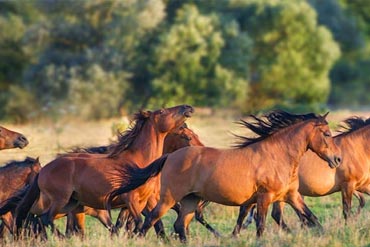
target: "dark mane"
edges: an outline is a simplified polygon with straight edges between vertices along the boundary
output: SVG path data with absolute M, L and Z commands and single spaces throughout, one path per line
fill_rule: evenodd
M 22 161 L 18 161 L 14 160 L 10 161 L 4 165 L 5 166 L 0 167 L 0 172 L 6 169 L 10 169 L 16 167 L 28 167 L 33 164 L 35 163 L 36 159 L 29 157 L 26 158 L 26 159 Z
M 292 114 L 281 110 L 277 110 L 264 115 L 262 117 L 258 117 L 254 115 L 250 115 L 251 120 L 247 121 L 241 119 L 238 123 L 247 128 L 257 135 L 256 137 L 247 137 L 238 135 L 234 135 L 240 140 L 233 147 L 242 148 L 262 140 L 282 129 L 295 124 L 301 122 L 311 119 L 318 119 L 321 117 L 312 113 L 299 115 Z
M 111 148 L 111 145 L 106 145 L 108 146 L 101 146 L 83 147 L 78 147 L 74 148 L 71 150 L 67 152 L 67 154 L 72 153 L 81 153 L 98 154 L 107 154 Z M 62 155 L 64 155 L 63 153 Z
M 113 158 L 125 150 L 127 150 L 133 143 L 138 135 L 141 131 L 146 121 L 149 117 L 151 112 L 149 111 L 141 111 L 135 114 L 134 113 L 133 119 L 128 129 L 122 133 L 118 133 L 118 140 L 116 143 L 112 144 L 110 148 L 111 152 L 109 153 L 108 157 Z
M 343 121 L 342 122 L 339 126 L 339 128 L 337 131 L 341 133 L 338 135 L 343 135 L 351 133 L 354 131 L 366 126 L 370 125 L 370 118 L 365 119 L 357 116 L 353 116 Z

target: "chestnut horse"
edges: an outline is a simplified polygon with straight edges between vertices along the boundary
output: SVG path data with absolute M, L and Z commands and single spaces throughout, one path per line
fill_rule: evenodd
M 24 135 L 14 131 L 12 131 L 1 126 L 0 127 L 0 150 L 4 149 L 21 148 L 21 149 L 28 145 L 28 141 L 26 137 Z
M 72 212 L 67 217 L 66 235 L 70 235 L 73 233 L 78 233 L 84 236 L 84 228 L 85 214 L 96 218 L 105 226 L 109 226 L 109 215 L 107 210 L 97 209 L 86 207 L 79 207 Z M 190 146 L 205 146 L 199 139 L 198 135 L 195 133 L 184 124 L 183 126 L 166 136 L 164 143 L 164 154 L 173 152 L 183 147 Z M 195 213 L 196 220 L 203 225 L 217 237 L 219 237 L 220 233 L 207 223 L 203 216 L 203 208 L 209 203 L 203 200 L 199 205 Z M 116 227 L 121 228 L 126 221 L 126 231 L 131 231 L 132 219 L 126 209 L 121 209 L 116 222 Z M 83 152 L 94 153 L 99 152 L 106 153 L 112 146 L 98 146 L 100 147 L 81 148 L 75 149 L 74 152 Z M 173 207 L 173 208 L 178 214 L 182 207 L 178 204 Z
M 21 229 L 24 220 L 29 212 L 42 217 L 43 225 L 49 225 L 54 233 L 57 233 L 53 221 L 58 213 L 68 213 L 78 205 L 82 205 L 100 209 L 105 209 L 105 199 L 110 192 L 118 188 L 125 180 L 124 166 L 133 165 L 144 167 L 154 160 L 162 155 L 165 136 L 170 132 L 182 125 L 193 112 L 193 107 L 186 105 L 181 105 L 175 107 L 162 109 L 152 112 L 140 112 L 135 115 L 133 126 L 123 133 L 112 151 L 108 154 L 90 154 L 84 157 L 72 156 L 60 156 L 43 167 L 23 199 L 16 209 L 16 224 L 17 230 Z M 157 185 L 152 183 L 126 194 L 113 202 L 113 207 L 128 207 L 135 220 L 136 225 L 141 226 L 141 213 L 146 206 L 149 210 L 155 206 L 150 204 L 152 187 Z M 116 228 L 112 224 L 109 228 L 114 233 Z
M 103 209 L 96 209 L 85 206 L 80 206 L 67 215 L 66 235 L 70 235 L 73 233 L 78 233 L 84 236 L 84 228 L 85 214 L 96 218 L 106 227 L 110 225 L 108 211 Z M 199 139 L 198 135 L 193 131 L 187 127 L 186 122 L 184 125 L 170 133 L 165 137 L 163 153 L 170 153 L 185 146 L 205 146 Z M 83 153 L 107 153 L 112 148 L 112 144 L 107 146 L 103 146 L 84 148 L 77 148 L 73 150 L 71 154 L 78 155 L 83 155 Z M 126 230 L 131 230 L 132 220 L 126 208 L 123 208 L 120 212 L 116 224 L 116 228 L 121 228 L 126 221 Z M 202 224 L 217 236 L 220 234 L 208 224 L 203 217 L 202 213 L 202 209 L 207 203 L 203 203 L 197 211 L 196 216 L 197 221 Z M 178 213 L 179 210 L 178 205 L 175 209 Z M 62 215 L 57 216 L 62 218 Z
M 25 186 L 26 186 L 33 182 L 36 175 L 40 171 L 41 167 L 39 159 L 35 159 L 28 157 L 22 161 L 11 161 L 6 164 L 0 168 L 0 182 L 3 186 L 1 187 L 0 194 L 0 203 L 5 201 L 16 193 Z M 0 214 L 0 218 L 2 222 L 0 226 L 0 238 L 4 237 L 5 227 L 13 234 L 13 211 L 9 211 L 4 214 Z
M 340 191 L 342 196 L 343 214 L 346 221 L 350 215 L 352 204 L 352 196 L 355 195 L 360 201 L 359 209 L 364 206 L 364 200 L 361 192 L 370 194 L 370 160 L 369 144 L 370 136 L 370 118 L 364 119 L 357 117 L 345 119 L 341 125 L 340 134 L 334 137 L 335 142 L 341 150 L 343 159 L 342 165 L 335 169 L 331 169 L 324 165 L 326 163 L 310 151 L 305 154 L 301 160 L 299 168 L 299 192 L 304 196 L 316 197 L 328 195 Z M 288 228 L 282 217 L 284 202 L 273 204 L 272 217 L 283 229 L 288 230 Z M 238 234 L 245 216 L 248 213 L 245 207 L 241 207 L 236 227 L 234 229 L 234 234 Z M 248 223 L 253 217 L 253 208 L 252 208 Z
M 286 201 L 294 208 L 301 219 L 309 222 L 311 226 L 321 226 L 317 219 L 307 207 L 298 191 L 298 168 L 299 160 L 308 149 L 312 150 L 328 162 L 330 167 L 337 167 L 340 163 L 340 151 L 333 141 L 325 116 L 316 116 L 315 114 L 295 115 L 282 111 L 275 111 L 260 118 L 251 115 L 252 121 L 241 121 L 243 125 L 259 136 L 254 138 L 246 137 L 240 137 L 243 141 L 234 149 L 219 149 L 207 147 L 186 147 L 158 159 L 144 169 L 134 165 L 125 167 L 127 178 L 124 182 L 122 187 L 112 192 L 107 201 L 108 209 L 110 201 L 122 193 L 128 192 L 150 181 L 159 174 L 161 175 L 160 199 L 158 203 L 146 218 L 143 226 L 140 231 L 142 235 L 172 207 L 179 201 L 181 205 L 181 212 L 175 223 L 176 232 L 178 232 L 181 241 L 186 242 L 186 229 L 201 199 L 231 206 L 242 206 L 250 207 L 257 202 L 257 237 L 261 236 L 264 230 L 267 211 L 269 204 L 275 201 Z

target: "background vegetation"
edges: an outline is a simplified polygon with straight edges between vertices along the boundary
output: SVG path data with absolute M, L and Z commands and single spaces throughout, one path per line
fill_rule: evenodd
M 324 232 L 320 234 L 316 229 L 302 229 L 297 217 L 289 205 L 284 213 L 288 224 L 292 230 L 291 234 L 280 231 L 269 215 L 265 232 L 261 240 L 256 239 L 255 224 L 251 225 L 249 229 L 243 231 L 239 238 L 231 238 L 231 233 L 236 221 L 238 213 L 238 208 L 225 206 L 212 203 L 205 208 L 205 216 L 208 222 L 222 234 L 222 238 L 217 239 L 197 222 L 193 221 L 190 226 L 189 246 L 262 246 L 266 247 L 287 246 L 291 247 L 312 246 L 322 247 L 363 246 L 369 246 L 370 240 L 370 203 L 366 195 L 366 206 L 357 217 L 345 224 L 342 213 L 340 192 L 329 196 L 314 198 L 305 197 L 305 201 L 319 219 L 324 228 Z M 110 139 L 116 135 L 115 129 L 121 124 L 125 124 L 125 119 L 111 119 L 96 121 L 57 121 L 57 125 L 36 123 L 32 122 L 26 125 L 11 125 L 7 127 L 24 133 L 31 143 L 24 149 L 1 150 L 0 160 L 1 164 L 13 159 L 21 160 L 27 156 L 35 157 L 40 156 L 40 161 L 43 166 L 55 158 L 56 154 L 69 150 L 74 147 L 82 147 L 108 144 Z M 111 238 L 106 228 L 96 219 L 87 216 L 86 237 L 83 241 L 77 237 L 59 239 L 49 234 L 50 238 L 45 242 L 30 239 L 19 241 L 14 241 L 11 235 L 7 234 L 4 240 L 0 240 L 0 245 L 5 247 L 48 246 L 60 247 L 71 246 L 108 246 L 112 247 L 133 246 L 185 246 L 176 239 L 171 237 L 169 243 L 160 242 L 151 229 L 146 238 L 129 238 L 121 231 L 117 238 Z M 231 116 L 217 115 L 223 113 L 217 112 L 209 116 L 203 116 L 197 111 L 192 118 L 187 120 L 188 126 L 197 133 L 201 141 L 207 146 L 226 148 L 231 146 L 236 140 L 231 133 L 242 135 L 248 135 L 246 129 L 234 123 L 237 119 Z M 342 111 L 329 113 L 328 118 L 333 129 L 342 120 L 353 115 L 361 116 L 364 112 Z M 175 220 L 175 214 L 172 210 L 164 216 L 164 223 L 168 236 L 173 230 L 173 224 Z M 60 230 L 64 233 L 65 225 L 65 219 L 60 219 L 56 221 Z M 356 213 L 358 202 L 354 198 L 353 203 L 353 212 Z M 369 117 L 370 113 L 368 111 L 365 116 Z M 114 219 L 118 212 L 114 211 Z
M 87 119 L 100 119 L 142 108 L 157 108 L 163 105 L 183 103 L 214 108 L 232 108 L 244 113 L 262 111 L 275 107 L 281 107 L 293 110 L 320 110 L 330 105 L 350 107 L 357 107 L 370 104 L 370 42 L 370 5 L 367 0 L 280 0 L 124 0 L 120 1 L 102 0 L 48 0 L 14 1 L 0 1 L 0 118 L 22 122 L 45 116 L 57 117 L 67 115 L 73 115 Z

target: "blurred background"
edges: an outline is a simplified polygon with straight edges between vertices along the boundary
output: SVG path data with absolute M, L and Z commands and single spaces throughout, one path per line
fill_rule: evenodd
M 293 111 L 321 111 L 329 108 L 368 109 L 370 105 L 370 2 L 366 0 L 159 0 L 85 0 L 1 0 L 0 8 L 0 120 L 22 123 L 48 117 L 55 119 L 64 116 L 73 116 L 88 120 L 102 119 L 127 114 L 142 108 L 151 109 L 185 103 L 208 109 L 230 109 L 243 114 L 260 112 L 275 108 L 281 108 Z

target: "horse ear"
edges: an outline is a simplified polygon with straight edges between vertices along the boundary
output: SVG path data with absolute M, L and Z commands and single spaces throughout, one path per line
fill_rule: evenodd
M 39 158 L 38 156 L 35 160 L 35 163 L 39 163 Z
M 329 113 L 329 111 L 321 117 L 324 119 L 326 119 L 326 118 Z
M 144 117 L 145 118 L 149 118 L 152 112 L 150 111 L 148 111 L 140 110 L 140 115 Z

